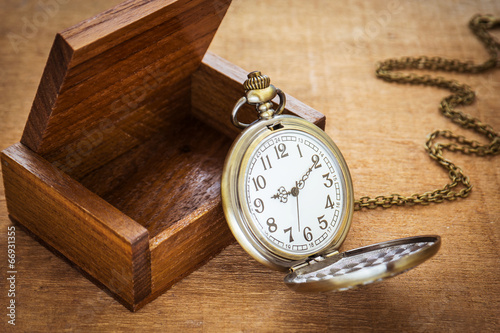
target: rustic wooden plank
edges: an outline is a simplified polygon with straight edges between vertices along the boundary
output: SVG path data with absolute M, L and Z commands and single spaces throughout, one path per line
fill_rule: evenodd
M 412 271 L 388 281 L 345 293 L 293 294 L 282 283 L 283 275 L 254 262 L 237 244 L 232 245 L 137 313 L 131 314 L 113 299 L 20 230 L 15 231 L 19 265 L 16 297 L 18 316 L 16 329 L 20 331 L 184 331 L 254 331 L 443 332 L 498 331 L 500 326 L 498 313 L 500 289 L 499 242 L 500 237 L 498 195 L 500 170 L 497 157 L 479 159 L 450 154 L 470 176 L 475 188 L 469 198 L 439 205 L 355 213 L 352 229 L 343 248 L 349 249 L 393 238 L 426 233 L 440 234 L 443 239 L 442 248 L 435 258 Z M 422 147 L 426 134 L 435 129 L 458 129 L 438 114 L 437 102 L 448 93 L 439 89 L 393 85 L 374 79 L 374 63 L 387 58 L 408 55 L 438 55 L 481 62 L 488 56 L 465 26 L 473 13 L 500 13 L 500 3 L 489 1 L 436 1 L 432 2 L 375 0 L 362 2 L 321 0 L 251 1 L 234 0 L 210 48 L 215 53 L 245 69 L 262 69 L 284 91 L 325 114 L 327 118 L 326 131 L 335 140 L 349 164 L 357 195 L 399 192 L 404 194 L 436 188 L 447 180 L 447 175 L 427 157 Z M 103 10 L 109 4 L 94 0 L 67 2 L 25 45 L 21 53 L 15 53 L 7 38 L 0 39 L 1 76 L 0 145 L 4 148 L 18 141 L 52 41 L 54 32 Z M 477 103 L 463 110 L 500 129 L 498 114 L 500 71 L 494 70 L 480 75 L 448 75 L 471 86 L 478 94 Z M 3 31 L 21 34 L 25 17 L 32 22 L 38 0 L 20 2 L 6 1 L 1 22 Z M 11 225 L 4 202 L 3 185 L 0 185 L 0 231 Z M 6 263 L 5 251 L 0 251 L 0 261 Z M 4 323 L 4 332 L 13 328 Z
M 249 72 L 210 52 L 207 52 L 199 69 L 193 74 L 192 83 L 192 94 L 191 101 L 193 114 L 229 137 L 234 139 L 241 130 L 237 128 L 231 123 L 230 112 L 236 103 L 244 94 L 243 83 L 246 79 Z M 306 105 L 287 93 L 286 95 L 287 100 L 284 114 L 289 114 L 296 115 L 312 122 L 324 130 L 326 116 Z M 238 119 L 244 123 L 252 123 L 256 118 L 255 108 L 249 105 L 244 105 L 238 115 Z M 273 101 L 275 105 L 280 102 L 277 96 Z
M 81 268 L 102 283 L 132 308 L 151 293 L 149 238 L 147 230 L 88 190 L 68 176 L 58 170 L 38 155 L 19 143 L 4 150 L 1 157 L 6 199 L 10 215 L 24 226 Z

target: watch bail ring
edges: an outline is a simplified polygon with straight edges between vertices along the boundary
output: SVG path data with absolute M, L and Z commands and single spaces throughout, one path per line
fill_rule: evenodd
M 237 102 L 233 108 L 231 116 L 231 120 L 234 126 L 238 127 L 243 129 L 251 125 L 249 124 L 240 122 L 237 118 L 237 115 L 241 107 L 248 102 L 246 96 L 242 96 Z M 278 115 L 282 114 L 285 108 L 286 100 L 286 95 L 278 88 L 276 88 L 276 94 L 278 95 L 280 100 L 278 108 L 275 110 L 268 110 L 273 111 L 270 116 L 266 117 L 260 116 L 260 119 L 268 119 Z

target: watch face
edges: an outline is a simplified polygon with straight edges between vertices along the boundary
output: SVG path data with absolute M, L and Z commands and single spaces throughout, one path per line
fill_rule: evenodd
M 311 255 L 327 247 L 344 227 L 343 221 L 347 197 L 346 184 L 341 167 L 335 154 L 320 139 L 304 131 L 292 129 L 285 129 L 273 133 L 257 144 L 251 155 L 244 171 L 244 208 L 250 216 L 249 228 L 256 239 L 265 247 L 276 254 L 294 257 Z

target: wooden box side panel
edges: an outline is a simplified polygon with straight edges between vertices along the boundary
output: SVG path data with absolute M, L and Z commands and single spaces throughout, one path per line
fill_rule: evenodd
M 58 170 L 42 158 L 21 144 L 16 144 L 2 152 L 2 166 L 8 210 L 11 216 L 45 242 L 100 282 L 131 308 L 151 293 L 150 270 L 149 236 L 147 230 L 86 189 L 80 184 Z
M 192 112 L 197 117 L 231 138 L 235 138 L 241 130 L 235 127 L 231 121 L 231 112 L 235 104 L 244 94 L 243 82 L 246 80 L 248 72 L 224 59 L 210 52 L 207 52 L 200 67 L 192 76 L 192 91 L 191 100 Z M 287 101 L 284 113 L 299 116 L 315 124 L 319 127 L 325 129 L 325 116 L 291 96 L 286 94 Z M 249 105 L 244 105 L 237 117 L 240 121 L 248 123 L 253 122 L 256 118 L 255 108 Z M 277 96 L 273 101 L 275 104 L 279 101 Z
M 145 1 L 131 0 L 66 30 L 57 35 L 46 65 L 21 142 L 68 174 L 77 179 L 148 139 L 155 133 L 174 123 L 190 109 L 190 76 L 198 67 L 229 5 L 230 0 L 197 0 Z
M 225 220 L 220 199 L 212 201 L 205 207 L 198 210 L 151 240 L 150 244 L 152 259 L 151 267 L 152 273 L 152 298 L 156 297 L 184 277 L 190 273 L 234 241 L 232 234 Z

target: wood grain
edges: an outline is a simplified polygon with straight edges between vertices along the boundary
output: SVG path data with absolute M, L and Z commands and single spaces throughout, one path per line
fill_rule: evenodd
M 21 142 L 72 176 L 79 178 L 143 142 L 152 134 L 165 129 L 168 124 L 174 122 L 189 109 L 190 76 L 197 68 L 225 12 L 230 1 L 202 0 L 190 1 L 178 0 L 174 1 L 128 1 L 89 20 L 84 21 L 63 31 L 56 36 Z
M 225 221 L 220 199 L 216 199 L 206 202 L 204 206 L 194 211 L 176 224 L 150 240 L 150 248 L 152 255 L 152 260 L 151 264 L 153 292 L 149 300 L 143 301 L 146 303 L 159 296 L 174 284 L 182 279 L 213 257 L 235 240 Z M 186 261 L 187 257 L 194 258 Z
M 102 168 L 91 173 L 81 180 L 82 184 L 146 228 L 152 239 L 177 222 L 219 197 L 220 187 L 219 183 L 225 156 L 231 143 L 229 139 L 209 128 L 202 122 L 192 117 L 186 117 L 185 121 L 173 124 L 169 131 L 157 135 L 150 140 L 115 159 Z
M 151 284 L 149 235 L 146 229 L 107 203 L 23 145 L 19 143 L 5 150 L 2 154 L 2 170 L 9 214 L 52 247 L 56 249 L 94 278 L 100 281 L 127 304 L 138 303 L 151 294 Z
M 348 249 L 396 238 L 421 234 L 440 234 L 443 242 L 440 252 L 429 262 L 399 277 L 345 293 L 307 295 L 290 292 L 282 283 L 283 275 L 254 262 L 237 244 L 232 245 L 138 312 L 132 314 L 104 292 L 98 289 L 77 271 L 18 229 L 16 235 L 19 263 L 17 328 L 13 329 L 5 324 L 4 331 L 33 331 L 38 332 L 71 331 L 89 332 L 102 331 L 277 332 L 281 331 L 312 332 L 338 331 L 357 332 L 495 332 L 499 330 L 500 268 L 499 264 L 500 212 L 497 202 L 500 179 L 498 157 L 484 159 L 448 154 L 470 177 L 475 188 L 468 199 L 443 204 L 355 213 L 352 227 L 343 248 Z M 375 63 L 386 58 L 405 56 L 435 55 L 481 62 L 488 56 L 468 30 L 467 22 L 474 13 L 500 14 L 500 3 L 488 1 L 357 1 L 301 0 L 249 1 L 234 0 L 210 47 L 210 51 L 245 69 L 260 69 L 271 77 L 274 84 L 327 116 L 326 131 L 339 146 L 350 167 L 356 196 L 393 193 L 409 194 L 437 188 L 447 182 L 447 175 L 429 159 L 422 148 L 426 135 L 435 129 L 450 129 L 471 136 L 440 116 L 436 106 L 447 92 L 432 88 L 393 85 L 376 80 L 373 73 Z M 8 38 L 0 38 L 0 97 L 0 145 L 3 149 L 19 141 L 55 33 L 111 6 L 110 2 L 90 0 L 83 2 L 67 2 L 45 25 L 39 25 L 37 34 L 19 47 L 17 54 Z M 438 74 L 469 84 L 477 92 L 478 101 L 464 110 L 499 130 L 500 120 L 498 115 L 500 71 L 496 69 L 481 75 Z M 22 35 L 23 18 L 32 21 L 38 1 L 6 1 L 0 24 L 5 31 Z M 5 249 L 6 227 L 11 225 L 4 202 L 4 188 L 0 184 L 0 248 Z M 0 250 L 0 266 L 4 275 L 5 250 Z M 4 284 L 0 304 L 7 306 Z

